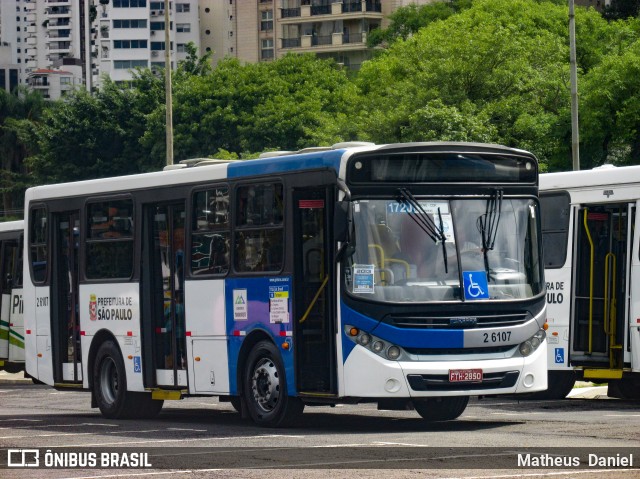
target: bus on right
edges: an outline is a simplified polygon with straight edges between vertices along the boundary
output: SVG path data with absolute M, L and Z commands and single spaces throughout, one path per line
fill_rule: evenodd
M 540 174 L 540 193 L 548 316 L 548 390 L 537 395 L 547 398 L 563 398 L 571 391 L 577 379 L 608 384 L 609 396 L 630 399 L 640 399 L 640 219 L 637 214 L 640 203 L 640 166 L 618 167 L 607 165 L 590 170 Z

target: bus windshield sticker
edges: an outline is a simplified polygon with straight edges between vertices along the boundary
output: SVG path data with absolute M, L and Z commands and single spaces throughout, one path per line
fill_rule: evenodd
M 269 305 L 270 323 L 289 323 L 289 285 L 279 285 L 277 286 L 269 286 Z
M 353 293 L 370 294 L 374 294 L 374 265 L 353 265 Z
M 247 295 L 247 289 L 233 289 L 233 308 L 234 321 L 241 321 L 248 320 Z
M 488 299 L 489 297 L 487 276 L 485 271 L 464 271 L 463 273 L 464 295 L 466 300 Z

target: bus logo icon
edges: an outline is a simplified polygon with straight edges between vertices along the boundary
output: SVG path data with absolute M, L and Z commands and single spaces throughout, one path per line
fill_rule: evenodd
M 97 317 L 97 299 L 95 294 L 91 294 L 90 296 L 89 309 L 90 320 L 92 321 L 96 321 Z
M 8 453 L 7 467 L 39 467 L 39 449 L 8 449 L 7 453 Z

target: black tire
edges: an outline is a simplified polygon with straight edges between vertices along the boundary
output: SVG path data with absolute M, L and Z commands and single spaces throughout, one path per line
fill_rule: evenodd
M 640 379 L 634 378 L 624 378 L 617 380 L 610 380 L 608 383 L 608 389 L 607 396 L 627 400 L 640 400 Z
M 13 374 L 18 373 L 24 371 L 25 367 L 25 366 L 24 362 L 20 363 L 18 363 L 6 362 L 3 368 L 6 372 Z
M 269 427 L 286 427 L 291 425 L 299 418 L 305 406 L 299 398 L 289 396 L 287 392 L 287 383 L 285 371 L 280 354 L 274 344 L 269 341 L 261 341 L 254 346 L 247 359 L 243 377 L 243 395 L 249 415 L 257 425 Z
M 150 393 L 136 392 L 127 391 L 126 373 L 122 356 L 118 347 L 113 341 L 109 340 L 103 343 L 98 350 L 94 363 L 93 382 L 93 392 L 97 405 L 104 417 L 111 419 L 144 418 L 154 418 L 161 410 L 164 401 L 153 400 Z
M 456 419 L 463 413 L 467 406 L 469 400 L 469 396 L 454 396 L 452 397 L 440 397 L 417 400 L 413 401 L 414 408 L 423 419 L 428 422 L 447 421 Z
M 241 413 L 241 400 L 239 396 L 231 396 L 229 400 L 230 403 L 235 410 L 236 412 Z
M 548 386 L 547 390 L 534 393 L 527 397 L 531 399 L 552 400 L 564 399 L 574 387 L 576 380 L 576 376 L 574 371 L 570 370 L 571 371 L 548 371 Z

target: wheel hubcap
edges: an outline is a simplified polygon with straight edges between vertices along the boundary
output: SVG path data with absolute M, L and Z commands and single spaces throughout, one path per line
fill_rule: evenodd
M 103 397 L 108 403 L 112 404 L 115 402 L 118 392 L 118 376 L 116 367 L 114 361 L 110 358 L 105 358 L 102 364 L 100 375 L 100 387 Z
M 276 407 L 280 393 L 279 377 L 277 369 L 272 360 L 265 358 L 260 360 L 256 363 L 252 377 L 251 386 L 254 400 L 258 407 L 265 412 L 270 412 Z

